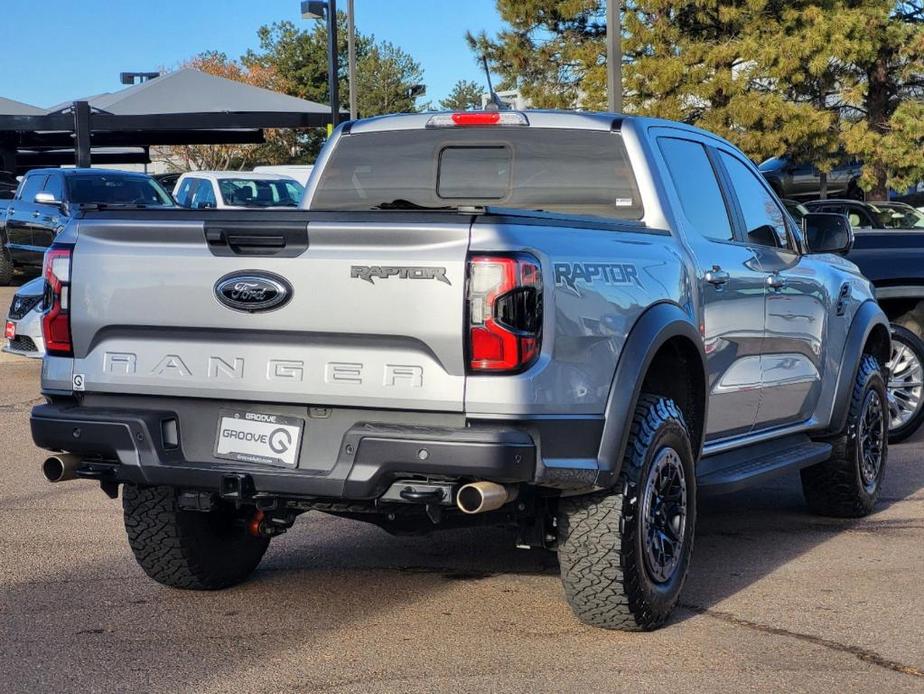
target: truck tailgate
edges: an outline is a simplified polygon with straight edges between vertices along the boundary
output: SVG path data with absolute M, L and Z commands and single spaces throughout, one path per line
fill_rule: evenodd
M 464 397 L 463 313 L 466 257 L 472 220 L 458 215 L 430 215 L 418 222 L 413 214 L 371 214 L 364 220 L 307 213 L 224 215 L 203 223 L 204 213 L 197 220 L 184 215 L 96 215 L 80 221 L 73 260 L 71 296 L 71 322 L 75 355 L 74 374 L 82 374 L 86 391 L 147 393 L 267 402 L 462 411 Z M 292 287 L 290 301 L 272 310 L 249 312 L 227 307 L 215 289 L 221 279 L 238 274 L 281 277 Z

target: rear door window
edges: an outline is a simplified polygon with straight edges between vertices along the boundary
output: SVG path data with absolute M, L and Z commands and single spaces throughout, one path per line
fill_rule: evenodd
M 727 241 L 733 239 L 733 232 L 727 208 L 712 165 L 702 144 L 684 139 L 662 137 L 657 139 L 686 217 L 700 235 L 715 240 Z

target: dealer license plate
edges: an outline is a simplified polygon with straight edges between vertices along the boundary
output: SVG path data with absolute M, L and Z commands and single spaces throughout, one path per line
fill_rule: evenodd
M 305 420 L 277 415 L 235 410 L 221 410 L 215 447 L 215 456 L 219 458 L 244 462 L 274 464 L 295 467 L 297 463 Z

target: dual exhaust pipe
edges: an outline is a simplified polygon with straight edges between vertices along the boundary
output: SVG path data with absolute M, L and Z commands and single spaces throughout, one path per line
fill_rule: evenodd
M 516 487 L 485 481 L 480 481 L 461 486 L 456 495 L 456 506 L 464 513 L 472 515 L 497 510 L 506 504 L 516 499 L 518 491 Z M 48 482 L 55 483 L 77 479 L 76 471 L 82 463 L 82 457 L 71 454 L 63 453 L 48 457 L 42 464 L 42 474 Z
M 63 453 L 51 456 L 44 461 L 42 465 L 42 471 L 43 475 L 48 482 L 54 483 L 77 479 L 76 471 L 82 463 L 82 458 L 76 455 Z

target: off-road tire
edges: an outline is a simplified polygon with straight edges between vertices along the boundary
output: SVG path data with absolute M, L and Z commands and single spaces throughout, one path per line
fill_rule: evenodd
M 640 631 L 657 629 L 666 622 L 677 602 L 688 570 L 692 550 L 696 513 L 696 485 L 691 439 L 682 414 L 672 400 L 643 393 L 636 408 L 619 482 L 613 489 L 592 494 L 561 499 L 558 507 L 559 555 L 562 581 L 567 599 L 575 615 L 585 623 L 609 629 Z M 641 513 L 641 495 L 652 463 L 666 447 L 674 448 L 681 460 L 686 482 L 687 512 L 680 560 L 669 579 L 660 583 L 653 580 L 645 561 Z
M 856 518 L 865 516 L 872 512 L 878 499 L 886 467 L 888 448 L 888 413 L 885 384 L 880 364 L 872 355 L 864 354 L 861 360 L 853 388 L 846 427 L 843 433 L 832 441 L 833 451 L 830 460 L 802 469 L 801 476 L 804 496 L 811 511 L 819 515 L 846 518 Z M 865 484 L 861 472 L 861 454 L 858 434 L 859 422 L 866 399 L 871 390 L 876 391 L 885 410 L 884 417 L 885 434 L 881 446 L 881 461 L 873 486 Z
M 15 266 L 8 251 L 0 246 L 0 286 L 5 286 L 9 285 L 13 278 Z
M 246 526 L 245 518 L 230 506 L 223 506 L 210 512 L 185 511 L 178 507 L 176 489 L 166 486 L 142 487 L 126 484 L 123 489 L 124 521 L 129 543 L 137 561 L 148 576 L 165 586 L 195 590 L 217 590 L 235 585 L 245 580 L 258 565 L 269 544 L 269 539 L 251 535 Z
M 916 333 L 901 325 L 894 323 L 891 327 L 893 344 L 899 343 L 912 352 L 918 363 L 924 365 L 924 341 Z M 906 440 L 918 430 L 924 420 L 924 402 L 921 402 L 917 410 L 907 422 L 900 426 L 889 429 L 889 444 L 896 444 Z M 894 375 L 890 373 L 890 381 Z

